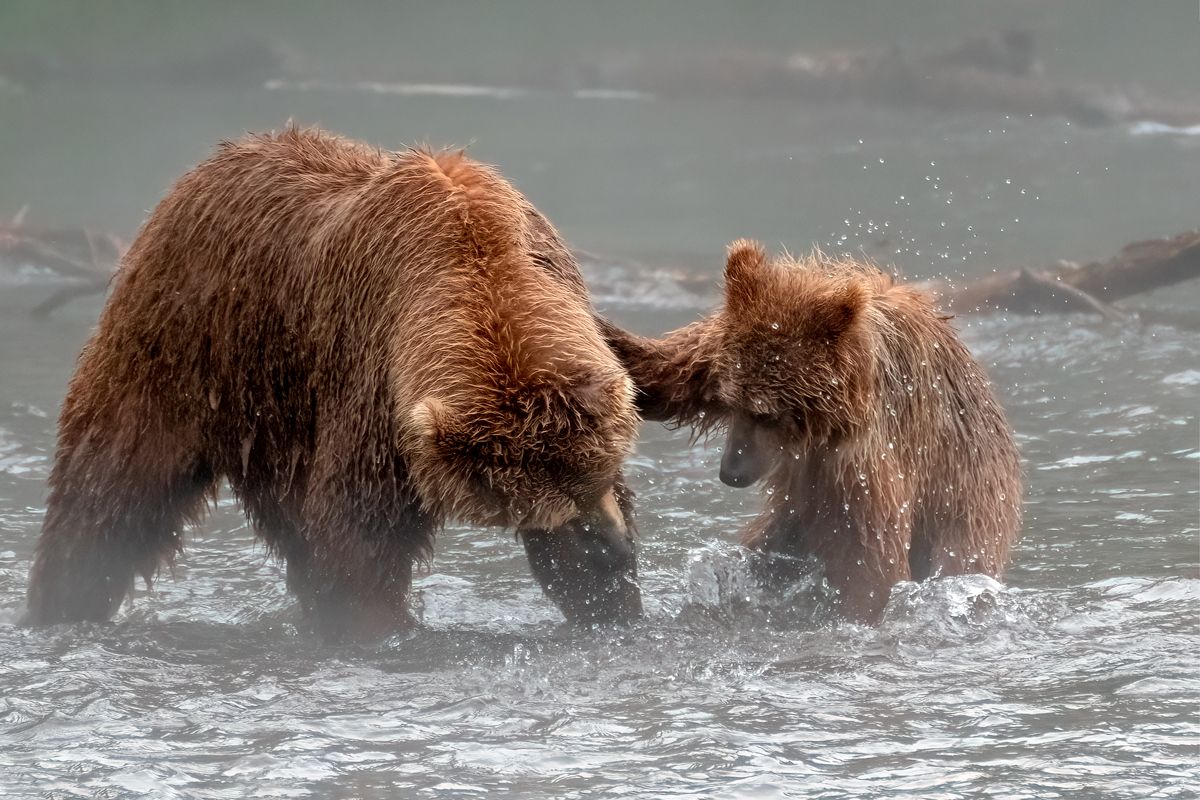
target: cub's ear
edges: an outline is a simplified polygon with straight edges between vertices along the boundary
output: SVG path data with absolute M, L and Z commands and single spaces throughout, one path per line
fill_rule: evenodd
M 754 293 L 754 288 L 765 266 L 767 257 L 766 250 L 760 243 L 746 239 L 739 239 L 730 244 L 727 249 L 727 260 L 725 270 L 725 293 L 727 305 L 736 306 L 752 300 Z
M 870 294 L 868 288 L 859 283 L 852 282 L 831 290 L 819 296 L 813 303 L 810 320 L 810 330 L 813 337 L 830 341 L 837 341 L 849 331 L 864 313 L 870 300 Z

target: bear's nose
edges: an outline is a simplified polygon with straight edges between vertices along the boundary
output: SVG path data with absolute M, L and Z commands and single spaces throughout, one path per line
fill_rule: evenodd
M 754 479 L 750 476 L 744 473 L 729 469 L 723 464 L 720 471 L 719 476 L 722 483 L 735 488 L 744 488 L 749 486 L 754 483 Z
M 734 488 L 744 488 L 754 483 L 757 477 L 749 467 L 749 460 L 739 448 L 738 450 L 726 450 L 722 460 L 719 475 L 721 482 Z
M 773 457 L 766 445 L 763 432 L 754 420 L 745 415 L 739 415 L 731 421 L 722 458 L 719 476 L 721 481 L 727 485 L 738 488 L 744 488 L 756 482 L 768 472 L 773 462 Z

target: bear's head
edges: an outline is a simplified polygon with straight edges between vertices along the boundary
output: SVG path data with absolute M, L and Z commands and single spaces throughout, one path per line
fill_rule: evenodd
M 478 388 L 467 397 L 426 397 L 410 411 L 408 452 L 414 480 L 431 510 L 465 522 L 530 530 L 551 530 L 570 524 L 580 525 L 606 539 L 625 544 L 628 534 L 618 500 L 617 480 L 622 462 L 632 448 L 637 422 L 630 379 L 613 361 L 611 366 L 565 375 L 559 373 L 525 377 Z
M 711 363 L 720 401 L 728 410 L 729 431 L 721 467 L 721 481 L 733 486 L 748 486 L 766 475 L 785 456 L 796 455 L 813 442 L 830 441 L 851 433 L 865 418 L 871 400 L 874 366 L 872 299 L 876 290 L 876 274 L 863 264 L 829 258 L 818 252 L 802 259 L 781 258 L 770 261 L 764 248 L 755 242 L 740 239 L 729 246 L 725 271 L 724 306 L 715 316 L 716 341 Z

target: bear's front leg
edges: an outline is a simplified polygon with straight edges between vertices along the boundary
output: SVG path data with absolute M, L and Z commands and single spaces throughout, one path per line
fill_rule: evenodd
M 889 599 L 892 585 L 911 578 L 908 554 L 912 541 L 912 528 L 906 517 L 873 508 L 869 496 L 831 492 L 816 499 L 806 498 L 802 492 L 794 492 L 790 497 L 790 505 L 752 521 L 742 535 L 742 544 L 762 557 L 753 561 L 756 577 L 771 589 L 778 590 L 806 572 L 808 559 L 814 558 L 821 564 L 826 581 L 835 593 L 834 606 L 843 617 L 862 623 L 875 625 L 880 619 Z
M 287 568 L 287 585 L 300 601 L 306 619 L 319 634 L 328 641 L 368 642 L 380 640 L 416 624 L 409 610 L 409 597 L 412 583 L 413 559 L 411 553 L 395 552 L 393 548 L 372 546 L 365 540 L 354 546 L 362 551 L 364 558 L 349 558 L 345 556 L 314 558 L 313 549 L 301 542 L 295 542 L 284 551 Z
M 844 617 L 869 625 L 878 624 L 889 600 L 891 588 L 898 582 L 912 579 L 906 546 L 912 540 L 909 526 L 893 523 L 868 524 L 830 536 L 822 541 L 817 554 L 823 563 L 826 580 L 837 595 L 836 603 Z
M 609 346 L 628 372 L 636 391 L 635 402 L 641 419 L 695 425 L 705 428 L 724 416 L 728 411 L 715 392 L 716 380 L 712 377 L 714 340 L 711 323 L 704 321 L 696 322 L 671 332 L 661 339 L 653 339 L 628 332 L 606 319 L 597 317 L 597 323 Z
M 415 625 L 415 620 L 409 610 L 409 594 L 413 584 L 413 556 L 408 554 L 393 552 L 394 548 L 373 546 L 364 539 L 353 546 L 361 550 L 362 558 L 348 558 L 344 554 L 332 557 L 327 553 L 318 558 L 315 548 L 291 547 L 286 555 L 288 588 L 298 597 L 308 623 L 324 638 L 334 642 L 376 642 Z
M 569 622 L 582 625 L 621 623 L 632 621 L 642 615 L 641 593 L 637 582 L 636 533 L 632 512 L 632 493 L 618 483 L 617 500 L 623 526 L 588 524 L 578 519 L 554 530 L 524 530 L 520 533 L 531 569 L 546 595 L 557 605 Z
M 409 605 L 414 561 L 429 557 L 440 520 L 422 509 L 397 464 L 383 470 L 370 463 L 345 475 L 330 467 L 313 476 L 299 516 L 303 522 L 294 529 L 267 525 L 260 533 L 287 562 L 287 584 L 300 600 L 308 620 L 328 640 L 370 641 L 380 639 L 414 625 Z M 324 463 L 337 464 L 332 458 Z

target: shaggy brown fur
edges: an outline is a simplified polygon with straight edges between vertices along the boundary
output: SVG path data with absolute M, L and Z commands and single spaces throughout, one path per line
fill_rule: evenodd
M 180 180 L 149 218 L 127 256 L 96 333 L 86 345 L 63 408 L 49 503 L 29 588 L 29 619 L 36 623 L 109 618 L 130 591 L 135 573 L 150 576 L 181 549 L 181 525 L 198 518 L 221 477 L 227 479 L 266 544 L 287 561 L 289 585 L 322 628 L 332 632 L 385 630 L 405 618 L 413 560 L 428 555 L 435 531 L 446 519 L 519 528 L 532 555 L 551 550 L 561 557 L 539 560 L 538 576 L 570 617 L 590 621 L 632 615 L 641 610 L 634 577 L 632 529 L 619 471 L 637 425 L 628 377 L 600 336 L 577 266 L 551 225 L 498 173 L 455 152 L 383 152 L 322 133 L 290 130 L 229 143 Z M 597 593 L 571 595 L 581 574 Z
M 746 546 L 774 554 L 819 557 L 848 614 L 859 619 L 876 620 L 895 581 L 976 572 L 999 576 L 1021 523 L 1021 470 L 1013 436 L 983 373 L 929 297 L 915 287 L 899 285 L 871 266 L 814 254 L 806 258 L 769 261 L 761 245 L 741 240 L 731 245 L 727 261 L 724 307 L 705 319 L 656 340 L 645 340 L 608 325 L 605 333 L 633 376 L 645 414 L 702 427 L 725 422 L 731 431 L 722 462 L 722 480 L 737 486 L 767 478 L 767 507 L 742 534 Z

